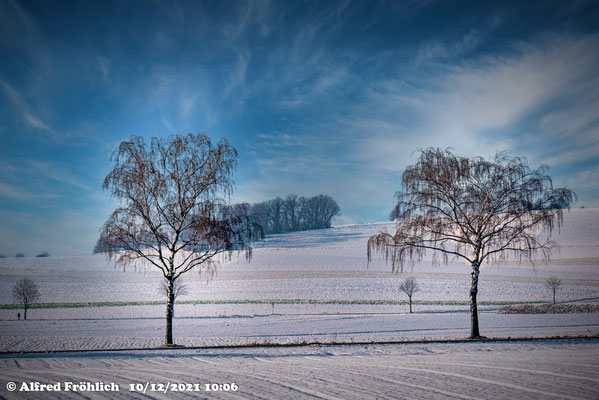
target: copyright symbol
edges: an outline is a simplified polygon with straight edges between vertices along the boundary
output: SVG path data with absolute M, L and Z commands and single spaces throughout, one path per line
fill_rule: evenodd
M 16 390 L 17 385 L 13 382 L 9 382 L 6 384 L 6 388 L 10 391 L 11 391 L 11 392 Z

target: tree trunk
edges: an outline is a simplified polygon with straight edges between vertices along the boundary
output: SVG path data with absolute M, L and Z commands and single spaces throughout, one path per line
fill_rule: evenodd
M 556 303 L 556 291 L 557 290 L 553 289 L 553 305 L 557 304 Z
M 173 345 L 172 325 L 174 314 L 175 293 L 174 292 L 174 281 L 171 277 L 167 277 L 168 286 L 167 287 L 167 297 L 166 320 L 166 326 L 165 345 L 168 346 Z
M 409 312 L 412 313 L 412 298 L 413 297 L 409 296 Z
M 27 318 L 27 311 L 28 307 L 26 306 L 24 306 L 24 320 L 28 319 Z
M 470 300 L 471 322 L 471 333 L 470 338 L 473 339 L 480 338 L 478 318 L 477 305 L 478 282 L 479 272 L 479 262 L 472 262 L 472 284 L 470 292 Z

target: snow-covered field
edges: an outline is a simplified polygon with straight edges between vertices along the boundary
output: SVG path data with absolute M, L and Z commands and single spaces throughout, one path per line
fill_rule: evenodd
M 311 343 L 345 342 L 398 341 L 426 339 L 448 339 L 463 338 L 469 335 L 469 314 L 465 312 L 449 312 L 445 313 L 321 315 L 261 315 L 242 317 L 177 318 L 174 323 L 174 334 L 177 344 L 188 346 L 211 346 L 272 343 L 283 344 L 304 342 Z M 104 349 L 157 347 L 163 343 L 164 331 L 164 316 L 149 317 L 143 313 L 137 318 L 92 319 L 9 321 L 3 321 L 0 331 L 2 342 L 0 350 L 28 351 Z M 480 316 L 481 334 L 490 337 L 537 337 L 552 336 L 599 335 L 599 314 L 546 314 L 520 315 L 483 312 Z
M 264 243 L 257 244 L 252 262 L 247 264 L 244 257 L 236 257 L 220 266 L 215 278 L 207 282 L 206 277 L 192 272 L 185 276 L 190 292 L 179 300 L 257 300 L 286 299 L 351 301 L 356 300 L 403 300 L 398 290 L 399 282 L 409 275 L 416 275 L 422 289 L 416 296 L 417 300 L 468 302 L 469 266 L 459 262 L 438 265 L 426 260 L 406 269 L 403 274 L 391 274 L 390 267 L 378 258 L 367 267 L 366 252 L 366 239 L 381 229 L 393 229 L 392 222 L 338 227 L 330 229 L 269 236 Z M 533 265 L 514 261 L 496 265 L 483 266 L 479 301 L 548 301 L 550 294 L 543 284 L 545 278 L 551 275 L 559 275 L 565 283 L 558 295 L 558 300 L 599 296 L 599 209 L 577 209 L 565 214 L 565 225 L 553 237 L 562 245 L 549 264 L 538 262 Z M 164 295 L 158 291 L 159 274 L 156 270 L 130 267 L 125 271 L 109 262 L 101 255 L 83 255 L 85 256 L 12 259 L 0 259 L 0 283 L 4 289 L 9 289 L 20 276 L 28 276 L 39 285 L 43 302 L 62 302 L 141 301 L 164 300 Z M 8 304 L 12 302 L 10 290 L 0 292 L 0 303 Z
M 599 339 L 583 341 L 520 342 L 504 343 L 462 343 L 342 346 L 314 346 L 287 348 L 262 348 L 136 351 L 79 353 L 44 355 L 0 355 L 0 370 L 2 374 L 0 396 L 9 399 L 36 398 L 44 399 L 63 398 L 132 398 L 283 399 L 423 399 L 599 399 Z M 116 383 L 119 392 L 8 392 L 5 387 L 10 381 L 19 385 L 33 381 L 64 385 L 68 382 Z M 216 391 L 206 391 L 206 384 L 215 385 Z M 225 385 L 235 384 L 235 391 L 220 391 L 230 387 Z
M 191 344 L 258 341 L 262 338 L 284 342 L 336 336 L 351 340 L 427 337 L 463 337 L 468 333 L 467 308 L 469 281 L 469 265 L 457 262 L 446 265 L 433 263 L 428 259 L 406 268 L 403 273 L 393 274 L 383 260 L 377 259 L 368 266 L 366 258 L 366 239 L 382 229 L 393 229 L 393 223 L 376 223 L 271 236 L 256 246 L 252 262 L 248 264 L 243 256 L 224 261 L 213 279 L 208 281 L 205 274 L 190 273 L 184 277 L 190 293 L 179 297 L 179 301 L 217 301 L 219 304 L 180 304 L 176 306 L 175 339 Z M 553 237 L 562 245 L 549 264 L 508 262 L 482 267 L 479 301 L 497 303 L 512 301 L 549 301 L 550 293 L 544 285 L 545 277 L 559 275 L 565 283 L 558 293 L 558 300 L 599 297 L 599 209 L 578 209 L 566 214 L 564 226 Z M 30 322 L 15 321 L 17 309 L 1 309 L 0 349 L 87 348 L 109 342 L 104 338 L 115 337 L 114 343 L 160 344 L 163 334 L 164 305 L 128 305 L 130 306 L 33 309 L 29 311 Z M 10 288 L 22 275 L 32 279 L 39 285 L 43 303 L 162 301 L 165 296 L 158 290 L 160 275 L 153 269 L 116 267 L 100 254 L 68 257 L 0 259 L 0 303 L 11 304 Z M 539 320 L 531 325 L 531 317 L 489 315 L 482 316 L 481 332 L 490 336 L 597 333 L 597 315 L 538 316 Z M 421 287 L 414 300 L 432 302 L 428 305 L 415 305 L 416 316 L 402 315 L 408 310 L 405 304 L 388 304 L 406 298 L 397 290 L 402 279 L 411 274 L 418 279 Z M 498 305 L 481 306 L 481 310 L 497 310 Z M 344 318 L 322 314 L 350 314 Z M 269 304 L 278 300 L 285 304 Z M 448 302 L 461 302 L 450 306 Z
M 0 354 L 0 398 L 65 398 L 91 394 L 58 392 L 28 393 L 6 391 L 7 382 L 118 382 L 121 397 L 286 398 L 466 398 L 599 398 L 599 339 L 564 341 L 500 343 L 439 343 L 391 345 L 316 346 L 285 348 L 154 350 L 42 354 Z M 222 263 L 214 280 L 194 273 L 185 277 L 190 293 L 180 297 L 175 313 L 174 334 L 176 343 L 190 346 L 265 343 L 328 342 L 359 342 L 462 338 L 469 334 L 468 294 L 470 266 L 457 262 L 439 266 L 427 259 L 395 275 L 382 260 L 366 263 L 366 239 L 381 229 L 393 229 L 389 222 L 272 236 L 256 248 L 250 265 L 241 257 Z M 10 289 L 19 277 L 27 276 L 39 284 L 43 303 L 62 303 L 60 307 L 29 310 L 29 321 L 16 321 L 16 309 L 0 309 L 0 351 L 141 348 L 161 345 L 164 334 L 164 306 L 146 303 L 164 300 L 158 289 L 160 275 L 152 270 L 115 267 L 98 254 L 70 257 L 0 259 L 0 304 L 11 304 Z M 549 301 L 550 293 L 543 283 L 548 276 L 559 275 L 565 284 L 558 293 L 558 301 L 599 297 L 599 210 L 583 209 L 566 214 L 563 230 L 555 237 L 563 247 L 549 264 L 507 262 L 482 268 L 479 300 L 493 303 L 480 307 L 481 334 L 493 337 L 533 337 L 565 335 L 599 335 L 599 314 L 525 315 L 496 314 L 499 304 L 510 301 Z M 237 383 L 237 392 L 130 392 L 130 384 L 158 383 Z M 407 314 L 407 305 L 392 302 L 405 299 L 397 287 L 406 276 L 416 276 L 421 287 L 414 300 L 429 302 L 415 305 L 416 314 Z M 128 303 L 136 300 L 147 304 L 73 308 L 64 303 L 97 302 Z M 115 398 L 113 393 L 93 392 L 91 398 Z

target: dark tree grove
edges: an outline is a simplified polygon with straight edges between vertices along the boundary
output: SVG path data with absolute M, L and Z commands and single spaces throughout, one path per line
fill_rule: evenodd
M 175 135 L 163 139 L 153 138 L 148 146 L 141 137 L 134 136 L 128 141 L 123 141 L 112 157 L 114 164 L 112 171 L 106 176 L 103 187 L 121 202 L 103 226 L 97 248 L 123 265 L 139 261 L 160 270 L 166 282 L 167 303 L 165 345 L 173 345 L 173 333 L 172 324 L 177 286 L 176 282 L 182 275 L 192 270 L 213 270 L 218 255 L 224 254 L 230 257 L 233 251 L 245 251 L 246 257 L 251 260 L 251 242 L 263 237 L 260 227 L 251 221 L 248 204 L 230 205 L 227 200 L 233 188 L 232 174 L 237 164 L 237 152 L 225 139 L 215 144 L 204 134 L 189 134 L 185 136 Z
M 471 313 L 471 338 L 480 338 L 477 307 L 478 281 L 481 265 L 485 262 L 513 255 L 530 259 L 539 252 L 546 260 L 557 244 L 549 239 L 553 228 L 562 224 L 563 208 L 569 208 L 575 197 L 574 191 L 564 188 L 554 188 L 546 166 L 531 171 L 525 158 L 511 157 L 505 153 L 497 153 L 490 161 L 481 157 L 467 158 L 454 155 L 450 150 L 429 148 L 420 152 L 420 156 L 415 165 L 407 167 L 402 176 L 402 190 L 396 194 L 396 228 L 394 233 L 382 232 L 368 239 L 367 252 L 369 261 L 375 251 L 391 261 L 393 271 L 402 269 L 405 262 L 419 260 L 428 252 L 442 255 L 445 263 L 451 259 L 460 259 L 471 265 L 470 309 Z M 537 233 L 544 228 L 547 232 L 547 240 Z
M 256 222 L 262 226 L 265 234 L 272 234 L 306 230 L 330 228 L 332 221 L 335 216 L 340 215 L 340 208 L 334 199 L 327 195 L 321 194 L 310 198 L 300 197 L 294 194 L 288 194 L 285 199 L 278 197 L 274 199 L 263 202 L 253 204 L 250 211 Z

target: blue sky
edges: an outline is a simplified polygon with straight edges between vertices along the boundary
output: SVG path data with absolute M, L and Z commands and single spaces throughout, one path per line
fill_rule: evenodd
M 350 1 L 153 1 L 0 1 L 0 254 L 23 252 L 31 256 L 47 249 L 52 255 L 90 254 L 100 227 L 116 205 L 100 187 L 111 166 L 110 155 L 129 135 L 164 136 L 173 133 L 204 132 L 214 139 L 227 138 L 240 153 L 234 201 L 256 202 L 290 193 L 307 196 L 324 193 L 334 196 L 343 211 L 336 224 L 386 220 L 404 167 L 414 162 L 416 148 L 452 146 L 460 156 L 491 155 L 498 149 L 527 157 L 532 167 L 548 163 L 555 184 L 575 189 L 580 198 L 576 206 L 599 207 L 599 3 L 591 1 L 554 2 Z

